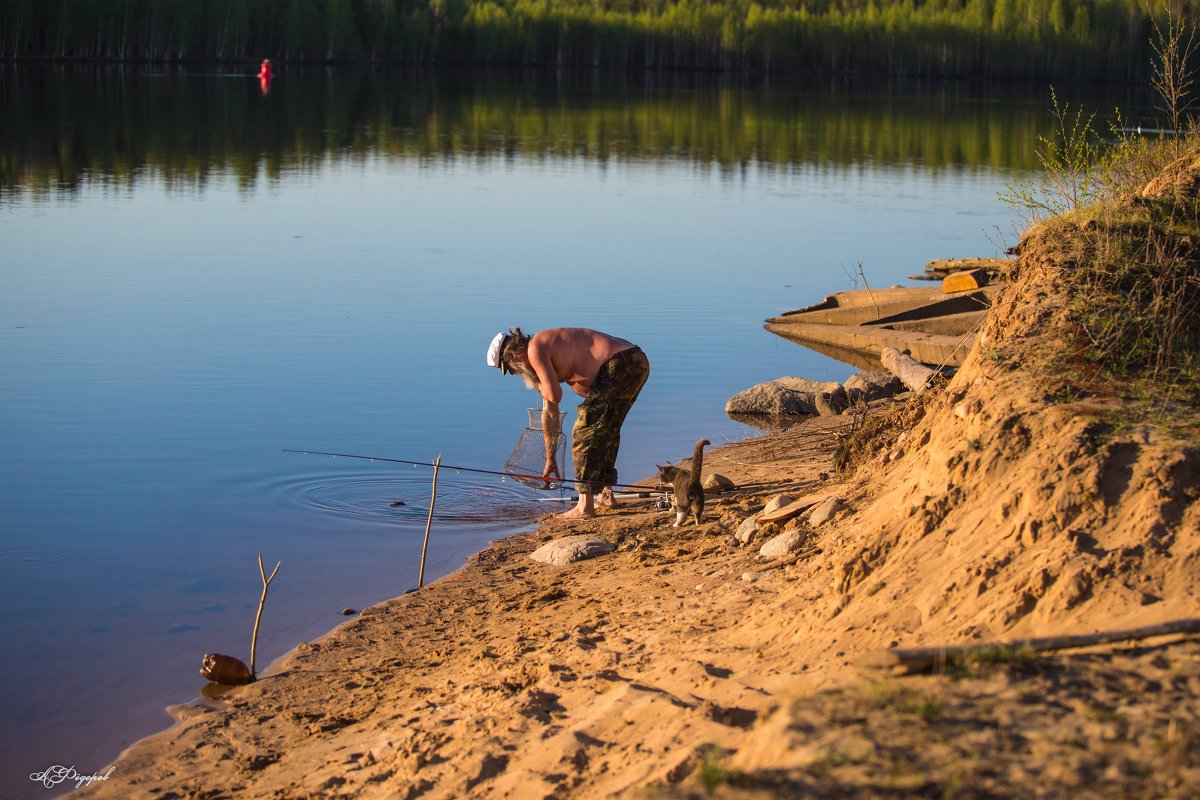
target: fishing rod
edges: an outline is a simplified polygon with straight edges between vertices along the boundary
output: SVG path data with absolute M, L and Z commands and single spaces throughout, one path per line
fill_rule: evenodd
M 577 483 L 575 479 L 547 478 L 542 475 L 537 475 L 490 470 L 485 469 L 444 464 L 437 465 L 433 463 L 400 459 L 307 450 L 285 449 L 282 452 L 309 455 L 320 455 L 338 458 L 347 458 L 372 461 L 406 464 L 414 466 L 438 467 L 442 469 L 453 469 L 457 471 L 493 475 L 538 481 L 546 483 L 548 489 L 552 483 L 564 485 Z M 611 483 L 605 485 L 647 491 L 662 490 L 657 487 L 632 484 Z

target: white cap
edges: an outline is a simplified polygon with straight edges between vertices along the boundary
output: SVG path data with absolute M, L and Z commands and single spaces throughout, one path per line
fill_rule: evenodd
M 501 368 L 502 372 L 505 371 L 503 363 L 501 359 L 501 351 L 505 342 L 509 338 L 507 334 L 500 332 L 495 335 L 488 348 L 486 358 L 486 362 L 488 366 Z

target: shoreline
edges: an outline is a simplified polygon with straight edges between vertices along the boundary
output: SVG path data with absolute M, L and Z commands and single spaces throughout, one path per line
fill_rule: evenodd
M 629 565 L 596 560 L 561 568 L 539 565 L 525 557 L 547 538 L 587 531 L 626 539 L 617 555 L 643 569 L 658 565 L 655 573 L 690 575 L 674 592 L 681 597 L 692 595 L 711 570 L 679 567 L 691 554 L 704 558 L 739 552 L 728 540 L 744 508 L 766 489 L 739 497 L 736 492 L 710 497 L 706 519 L 698 534 L 688 527 L 672 532 L 669 512 L 646 510 L 645 503 L 625 501 L 620 508 L 587 521 L 566 523 L 547 515 L 528 529 L 497 539 L 452 572 L 416 592 L 404 593 L 369 607 L 310 642 L 303 642 L 270 663 L 256 683 L 209 692 L 199 699 L 169 706 L 170 727 L 135 742 L 101 771 L 116 767 L 110 780 L 70 794 L 83 797 L 125 796 L 159 787 L 192 796 L 215 779 L 209 774 L 190 789 L 180 779 L 176 756 L 216 747 L 209 740 L 221 730 L 233 726 L 265 744 L 272 736 L 256 729 L 288 714 L 286 729 L 274 731 L 279 741 L 319 739 L 369 721 L 349 712 L 359 700 L 343 697 L 333 710 L 322 708 L 325 693 L 314 673 L 347 673 L 347 655 L 353 670 L 373 677 L 347 681 L 341 688 L 350 695 L 371 694 L 396 669 L 421 676 L 442 670 L 441 651 L 447 654 L 488 631 L 487 641 L 503 641 L 503 633 L 543 619 L 542 609 L 586 616 L 586 608 L 575 608 L 561 586 L 584 574 L 604 585 L 624 583 L 621 574 Z M 705 472 L 720 471 L 742 484 L 773 476 L 785 486 L 814 481 L 830 468 L 825 446 L 799 459 L 770 452 L 811 427 L 820 438 L 848 423 L 840 418 L 813 418 L 786 430 L 767 432 L 713 449 L 706 454 Z M 478 693 L 530 694 L 534 706 L 515 712 L 518 719 L 536 718 L 553 727 L 561 700 L 550 701 L 545 691 L 528 693 L 529 681 L 549 677 L 584 683 L 582 667 L 544 663 L 536 677 L 512 655 L 484 647 L 451 670 L 481 679 Z M 218 761 L 235 760 L 225 777 L 239 797 L 266 796 L 286 785 L 303 797 L 340 787 L 332 773 L 316 786 L 307 775 L 302 786 L 261 781 L 284 765 L 284 751 L 269 746 L 257 755 L 234 748 Z M 642 682 L 619 678 L 623 660 L 616 658 L 593 670 L 589 680 L 600 686 L 635 684 L 624 691 L 652 705 L 686 703 L 681 689 L 649 689 Z M 519 625 L 461 621 L 439 617 L 430 607 L 454 604 L 459 612 L 487 616 L 486 611 L 467 612 L 485 602 L 482 594 L 502 599 L 507 611 L 515 611 Z M 721 692 L 710 701 L 703 728 L 713 726 L 714 709 L 740 709 L 758 704 L 781 687 L 742 687 Z M 421 637 L 425 625 L 449 635 L 436 646 L 425 644 L 426 660 L 413 660 L 401 654 L 407 648 L 390 638 L 381 651 L 380 627 Z M 361 758 L 377 763 L 408 758 L 425 774 L 437 760 L 432 751 L 398 745 Z M 593 619 L 555 637 L 556 646 L 568 641 L 573 657 L 600 649 Z M 447 688 L 415 684 L 407 698 L 388 696 L 399 707 Z M 743 569 L 728 577 L 745 597 L 759 596 L 763 588 L 739 579 Z M 497 683 L 484 679 L 491 672 L 487 660 L 503 661 L 509 677 Z M 707 680 L 714 681 L 729 670 L 706 658 L 700 668 Z M 649 534 L 679 542 L 671 554 L 663 554 Z M 666 598 L 666 587 L 657 592 L 642 587 L 628 596 Z M 736 711 L 737 719 L 759 715 L 764 709 Z M 502 583 L 519 581 L 521 592 L 506 592 Z M 532 644 L 508 645 L 513 651 L 537 650 Z M 236 776 L 254 777 L 253 786 L 240 784 Z M 259 713 L 268 706 L 280 708 L 280 713 Z M 755 462 L 742 461 L 746 452 L 755 454 Z M 457 705 L 448 694 L 439 704 Z M 455 792 L 472 788 L 459 784 Z

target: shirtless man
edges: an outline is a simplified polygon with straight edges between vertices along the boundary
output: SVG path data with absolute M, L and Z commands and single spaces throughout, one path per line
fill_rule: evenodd
M 558 435 L 559 406 L 562 396 L 561 384 L 565 383 L 584 399 L 577 409 L 577 419 L 574 425 L 572 451 L 579 502 L 576 507 L 560 515 L 566 518 L 595 517 L 596 494 L 601 505 L 615 506 L 610 486 L 617 481 L 616 460 L 620 442 L 620 428 L 649 375 L 649 362 L 640 348 L 625 340 L 584 328 L 558 328 L 543 330 L 530 337 L 513 327 L 508 333 L 497 333 L 487 351 L 487 365 L 519 375 L 529 388 L 537 390 L 543 398 L 543 428 L 546 439 L 545 479 L 561 478 L 553 447 Z

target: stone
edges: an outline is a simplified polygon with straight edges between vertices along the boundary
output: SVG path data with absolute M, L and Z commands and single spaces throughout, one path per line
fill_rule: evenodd
M 815 395 L 824 392 L 832 392 L 841 387 L 837 381 L 816 381 L 795 377 L 782 377 L 773 382 L 787 389 Z
M 770 505 L 757 515 L 759 524 L 774 523 L 783 523 L 811 507 L 834 495 L 829 491 L 810 494 L 792 501 L 789 495 L 780 495 L 790 500 L 776 508 L 770 508 Z
M 808 522 L 813 527 L 819 527 L 832 519 L 838 512 L 844 508 L 844 504 L 841 499 L 834 497 L 825 500 L 812 508 L 808 515 Z
M 760 548 L 759 553 L 762 557 L 774 559 L 783 557 L 797 551 L 807 540 L 808 534 L 806 530 L 795 529 L 783 532 L 766 541 Z
M 850 406 L 848 396 L 843 387 L 838 386 L 836 390 L 829 392 L 822 392 L 814 396 L 814 404 L 820 416 L 838 416 Z
M 736 395 L 727 402 L 725 409 L 728 414 L 785 416 L 790 415 L 815 415 L 819 413 L 815 397 L 822 393 L 834 393 L 840 386 L 835 382 L 819 382 L 790 376 L 765 383 L 759 384 Z
M 969 399 L 961 402 L 955 405 L 952 410 L 956 417 L 965 420 L 969 417 L 978 414 L 982 409 L 982 403 L 977 399 Z
M 711 473 L 703 479 L 702 485 L 705 490 L 714 491 L 727 491 L 736 488 L 736 484 L 730 478 L 718 473 Z
M 893 375 L 884 371 L 863 371 L 851 376 L 844 384 L 844 389 L 850 402 L 871 402 L 877 400 L 891 397 L 903 389 L 903 384 Z
M 529 555 L 531 559 L 543 563 L 558 566 L 565 566 L 573 563 L 613 552 L 616 548 L 615 544 L 594 535 L 583 534 L 559 538 L 546 543 Z
M 342 609 L 341 614 L 345 616 L 349 616 L 353 615 L 357 613 L 356 609 L 347 607 Z
M 764 575 L 763 573 L 751 572 L 746 572 L 741 575 L 741 581 L 753 583 L 761 579 Z
M 817 413 L 812 395 L 783 388 L 772 382 L 752 387 L 736 395 L 728 400 L 725 409 L 727 414 L 762 415 L 813 415 Z
M 773 512 L 796 501 L 796 498 L 788 494 L 780 494 L 768 501 L 762 512 L 768 514 Z
M 756 518 L 752 516 L 743 520 L 734 535 L 734 537 L 740 545 L 746 545 L 752 542 L 758 531 Z

